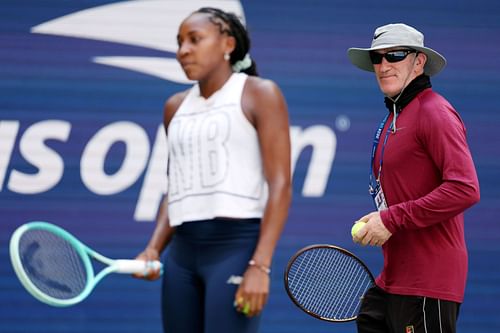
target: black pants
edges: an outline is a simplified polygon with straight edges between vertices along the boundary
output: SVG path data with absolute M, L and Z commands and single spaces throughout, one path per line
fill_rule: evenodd
M 409 296 L 390 294 L 375 286 L 368 290 L 364 297 L 356 322 L 357 323 L 358 333 L 455 333 L 460 304 L 455 302 L 426 297 L 416 296 Z

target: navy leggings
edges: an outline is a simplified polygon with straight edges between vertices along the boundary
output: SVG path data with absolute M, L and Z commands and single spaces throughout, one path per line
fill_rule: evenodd
M 233 304 L 236 291 L 238 287 L 237 278 L 242 276 L 254 251 L 259 234 L 260 224 L 260 219 L 238 220 L 217 219 L 208 221 L 187 222 L 177 227 L 164 260 L 164 269 L 162 295 L 162 313 L 164 332 L 169 333 L 217 333 L 226 332 L 255 333 L 258 329 L 260 316 L 249 318 L 235 310 Z

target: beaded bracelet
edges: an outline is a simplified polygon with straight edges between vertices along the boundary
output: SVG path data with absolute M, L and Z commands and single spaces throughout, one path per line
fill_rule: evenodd
M 271 273 L 271 269 L 268 267 L 264 265 L 257 264 L 255 260 L 251 259 L 248 263 L 249 266 L 253 266 L 259 269 L 267 274 L 269 274 Z

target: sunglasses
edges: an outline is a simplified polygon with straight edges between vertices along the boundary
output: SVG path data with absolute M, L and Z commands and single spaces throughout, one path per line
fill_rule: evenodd
M 370 57 L 372 64 L 381 64 L 383 58 L 384 58 L 390 63 L 394 63 L 399 62 L 405 59 L 409 54 L 413 53 L 417 53 L 417 50 L 408 49 L 406 50 L 396 50 L 387 52 L 383 54 L 373 51 L 369 52 Z

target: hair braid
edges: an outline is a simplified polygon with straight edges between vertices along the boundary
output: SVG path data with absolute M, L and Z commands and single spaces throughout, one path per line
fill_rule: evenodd
M 234 13 L 229 13 L 213 7 L 203 7 L 196 11 L 196 13 L 207 13 L 212 15 L 210 21 L 219 27 L 221 34 L 225 33 L 235 38 L 236 42 L 235 48 L 230 55 L 230 62 L 232 66 L 237 62 L 243 60 L 249 52 L 251 44 L 248 33 L 241 21 Z M 258 74 L 255 61 L 252 60 L 252 65 L 248 68 L 241 71 L 249 75 L 258 76 Z

